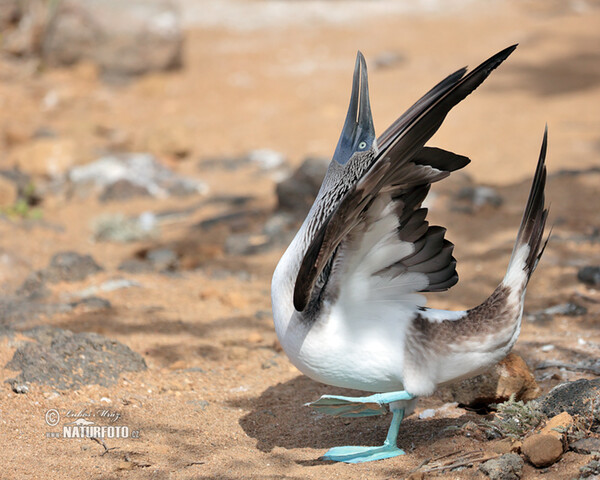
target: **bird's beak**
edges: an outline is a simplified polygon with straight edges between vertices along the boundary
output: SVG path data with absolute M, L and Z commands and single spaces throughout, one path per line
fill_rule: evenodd
M 364 56 L 358 50 L 354 72 L 351 97 L 346 119 L 333 158 L 338 164 L 345 164 L 352 156 L 356 152 L 360 150 L 369 150 L 374 142 L 375 135 L 369 97 L 367 68 Z M 365 142 L 364 147 L 361 142 Z

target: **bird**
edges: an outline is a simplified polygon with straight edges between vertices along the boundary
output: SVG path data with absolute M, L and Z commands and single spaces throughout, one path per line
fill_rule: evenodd
M 431 395 L 438 387 L 480 374 L 506 356 L 519 336 L 526 288 L 547 244 L 544 233 L 548 211 L 545 204 L 547 125 L 531 188 L 506 273 L 500 284 L 482 304 L 468 310 L 452 311 L 428 308 L 423 293 L 445 291 L 458 282 L 452 243 L 445 238 L 446 228 L 429 224 L 423 203 L 432 185 L 469 164 L 470 158 L 435 147 L 425 145 L 441 125 L 449 111 L 479 86 L 518 46 L 513 45 L 495 54 L 472 71 L 462 68 L 443 79 L 376 138 L 370 104 L 366 60 L 359 50 L 356 56 L 350 102 L 342 131 L 316 199 L 298 231 L 275 268 L 271 288 L 274 327 L 280 343 L 293 365 L 310 378 L 328 385 L 364 391 L 370 395 L 359 397 L 325 395 L 308 405 L 321 413 L 345 417 L 359 417 L 393 413 L 385 442 L 379 446 L 345 446 L 329 449 L 322 459 L 352 463 L 385 459 L 404 454 L 397 444 L 398 429 L 404 417 L 413 411 L 418 398 Z

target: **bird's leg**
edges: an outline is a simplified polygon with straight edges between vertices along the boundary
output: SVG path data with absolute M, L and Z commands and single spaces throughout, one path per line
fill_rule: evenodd
M 319 400 L 306 404 L 321 413 L 337 416 L 348 417 L 358 417 L 379 415 L 386 414 L 387 410 L 384 405 L 399 401 L 404 401 L 413 400 L 414 396 L 405 391 L 392 392 L 376 394 L 364 397 L 351 397 L 331 395 L 323 395 Z
M 352 446 L 335 447 L 326 452 L 323 458 L 327 460 L 339 461 L 349 463 L 359 463 L 384 459 L 404 454 L 405 452 L 397 447 L 397 438 L 399 427 L 404 415 L 404 408 L 399 408 L 399 405 L 395 404 L 390 405 L 393 416 L 386 438 L 383 445 L 378 447 Z

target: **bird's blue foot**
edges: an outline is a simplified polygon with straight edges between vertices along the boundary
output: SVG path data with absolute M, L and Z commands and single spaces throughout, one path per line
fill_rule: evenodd
M 393 416 L 391 424 L 388 431 L 386 439 L 383 445 L 378 447 L 350 446 L 336 447 L 329 450 L 323 457 L 324 459 L 349 463 L 359 463 L 385 459 L 404 454 L 405 452 L 397 447 L 397 437 L 399 427 L 404 415 L 404 409 L 397 409 L 392 410 Z
M 348 463 L 360 463 L 385 459 L 404 454 L 405 452 L 394 445 L 385 445 L 377 447 L 351 446 L 337 447 L 330 449 L 323 457 L 323 459 Z
M 402 400 L 412 400 L 414 396 L 404 391 L 376 394 L 364 397 L 351 397 L 331 395 L 323 395 L 319 400 L 306 404 L 323 414 L 346 417 L 360 417 L 387 414 L 387 409 L 383 405 Z

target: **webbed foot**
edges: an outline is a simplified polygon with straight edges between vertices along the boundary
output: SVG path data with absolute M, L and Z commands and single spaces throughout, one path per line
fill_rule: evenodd
M 351 397 L 332 395 L 323 395 L 319 400 L 306 404 L 318 411 L 325 414 L 344 417 L 358 417 L 382 415 L 387 413 L 387 409 L 384 405 L 397 401 L 404 400 L 410 400 L 414 398 L 412 395 L 404 391 L 399 391 L 372 395 L 364 397 Z
M 360 463 L 385 459 L 404 454 L 405 452 L 394 445 L 385 445 L 377 447 L 355 446 L 350 446 L 336 447 L 329 450 L 323 457 L 323 459 L 348 463 Z

